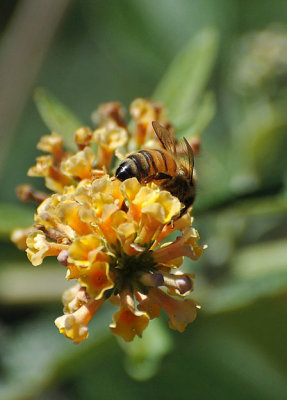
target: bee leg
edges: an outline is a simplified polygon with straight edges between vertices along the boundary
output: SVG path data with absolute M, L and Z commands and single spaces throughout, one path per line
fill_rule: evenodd
M 143 180 L 144 185 L 145 184 L 153 181 L 167 179 L 172 179 L 172 176 L 161 172 L 156 174 L 150 175 Z
M 146 184 L 153 181 L 154 180 L 155 180 L 156 175 L 154 174 L 152 175 L 150 175 L 146 177 L 142 180 L 142 183 Z
M 186 212 L 188 207 L 185 206 L 185 207 L 181 209 L 180 213 L 172 218 L 170 222 L 171 228 L 174 229 L 174 222 L 181 218 Z
M 168 179 L 172 179 L 172 176 L 168 174 L 160 172 L 158 173 L 154 176 L 153 180 L 159 180 Z

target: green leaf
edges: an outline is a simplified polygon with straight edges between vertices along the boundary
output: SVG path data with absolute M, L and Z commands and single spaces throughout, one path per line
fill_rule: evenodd
M 10 236 L 12 230 L 17 227 L 26 227 L 32 225 L 33 221 L 33 210 L 30 208 L 23 205 L 0 203 L 0 239 L 8 239 Z
M 285 193 L 274 196 L 266 196 L 261 199 L 254 199 L 242 201 L 239 204 L 234 206 L 233 209 L 238 212 L 245 216 L 262 216 L 270 214 L 283 214 L 287 212 L 287 197 Z
M 240 279 L 252 279 L 268 275 L 273 276 L 280 273 L 285 273 L 287 277 L 287 271 L 286 267 L 287 263 L 287 239 L 279 239 L 272 241 L 259 243 L 255 245 L 251 245 L 239 250 L 233 261 L 233 270 L 232 268 L 233 275 Z
M 172 350 L 172 340 L 170 332 L 167 327 L 164 326 L 160 320 L 155 319 L 150 322 L 148 327 L 144 332 L 142 338 L 135 337 L 133 341 L 128 343 L 123 341 L 122 339 L 117 339 L 120 345 L 126 354 L 125 367 L 128 374 L 134 379 L 140 381 L 144 381 L 149 379 L 155 375 L 159 371 L 162 359 L 166 355 Z
M 171 119 L 175 124 L 184 125 L 196 110 L 196 107 L 203 93 L 205 88 L 215 61 L 218 45 L 218 32 L 212 28 L 206 28 L 195 35 L 187 44 L 182 51 L 174 60 L 171 64 L 166 73 L 158 85 L 154 93 L 153 98 L 163 103 L 167 108 Z
M 233 146 L 235 153 L 239 158 L 239 162 L 243 165 L 248 165 L 251 170 L 256 172 L 263 176 L 267 174 L 270 170 L 276 166 L 285 155 L 285 135 L 287 119 L 286 116 L 286 101 L 282 102 L 272 102 L 267 98 L 262 97 L 253 101 L 249 101 L 246 106 L 243 116 L 241 116 L 241 123 L 236 124 Z
M 54 96 L 49 93 L 46 89 L 41 88 L 37 88 L 34 93 L 34 97 L 35 103 L 40 114 L 44 122 L 49 129 L 54 132 L 58 133 L 63 136 L 65 144 L 67 148 L 72 150 L 77 149 L 73 141 L 75 130 L 84 124 L 64 105 Z
M 241 248 L 233 258 L 230 268 L 230 274 L 228 278 L 216 286 L 199 282 L 195 293 L 196 299 L 201 302 L 203 310 L 210 314 L 228 311 L 248 305 L 261 298 L 273 296 L 282 293 L 286 292 L 287 282 L 287 272 L 286 268 L 287 262 L 287 239 L 281 239 L 281 240 L 266 242 Z
M 276 300 L 262 302 L 251 308 L 238 312 L 206 317 L 200 312 L 196 321 L 188 327 L 184 333 L 170 331 L 174 340 L 174 350 L 165 358 L 160 371 L 157 376 L 149 381 L 141 382 L 133 381 L 122 372 L 121 355 L 116 346 L 104 346 L 98 347 L 102 354 L 92 353 L 88 360 L 83 358 L 81 365 L 77 362 L 70 366 L 72 372 L 69 380 L 64 387 L 69 389 L 65 393 L 70 400 L 81 398 L 90 400 L 95 398 L 95 392 L 98 399 L 111 399 L 115 398 L 127 400 L 131 399 L 144 400 L 153 394 L 159 399 L 193 399 L 208 400 L 212 399 L 229 400 L 232 392 L 232 400 L 255 400 L 286 399 L 286 357 L 282 356 L 286 351 L 285 339 L 287 326 L 283 323 L 286 313 L 284 297 Z M 262 330 L 258 336 L 258 327 Z M 54 386 L 49 395 L 53 394 Z
M 229 391 L 236 393 L 236 398 L 243 399 L 285 399 L 287 394 L 285 373 L 274 360 L 274 357 L 270 357 L 264 350 L 258 346 L 258 338 L 252 341 L 250 335 L 246 340 L 246 328 L 232 329 L 231 324 L 225 327 L 219 321 L 218 326 L 210 321 L 206 324 L 209 325 L 212 333 L 202 329 L 200 340 L 197 335 L 194 346 L 200 347 L 199 354 L 199 368 L 208 365 L 209 373 L 213 371 L 213 379 L 217 378 L 221 380 L 221 395 L 214 397 L 210 390 L 210 398 L 230 398 L 228 395 L 228 385 Z M 266 332 L 272 331 L 266 322 Z M 258 336 L 257 329 L 255 335 Z
M 71 282 L 68 282 L 65 278 L 66 270 L 59 263 L 45 260 L 43 266 L 33 267 L 27 258 L 25 252 L 23 252 L 21 261 L 4 261 L 1 266 L 0 273 L 0 304 L 10 305 L 21 305 L 40 304 L 53 302 L 60 302 L 61 296 L 64 290 L 71 286 Z
M 2 354 L 4 355 L 1 366 L 5 371 L 6 382 L 0 382 L 0 398 L 7 400 L 16 400 L 34 398 L 53 382 L 56 381 L 70 373 L 71 369 L 79 368 L 82 363 L 86 363 L 91 356 L 95 360 L 101 353 L 102 345 L 111 336 L 107 326 L 111 318 L 110 309 L 99 311 L 90 326 L 90 334 L 88 340 L 76 346 L 69 340 L 64 338 L 58 331 L 53 322 L 55 315 L 46 314 L 42 317 L 30 320 L 17 331 L 12 333 L 6 338 Z
M 182 118 L 181 123 L 175 126 L 179 132 L 179 136 L 184 137 L 182 136 L 190 137 L 195 135 L 200 136 L 213 118 L 215 114 L 216 108 L 214 94 L 211 92 L 206 92 L 203 96 L 202 100 L 196 111 L 190 115 L 188 114 Z

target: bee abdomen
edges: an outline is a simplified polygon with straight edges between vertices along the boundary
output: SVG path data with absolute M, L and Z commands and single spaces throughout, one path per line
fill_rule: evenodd
M 165 173 L 172 175 L 175 174 L 176 170 L 176 163 L 172 157 L 166 152 L 164 150 L 156 149 L 153 149 L 149 150 L 142 150 L 138 152 L 143 155 L 145 158 L 149 166 L 149 174 L 151 175 L 155 175 L 160 172 Z

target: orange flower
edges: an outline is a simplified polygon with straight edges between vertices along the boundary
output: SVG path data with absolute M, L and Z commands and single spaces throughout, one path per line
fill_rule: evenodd
M 93 316 L 103 303 L 104 299 L 96 301 L 92 300 L 88 303 L 83 305 L 76 311 L 70 314 L 66 314 L 60 317 L 55 320 L 55 324 L 58 328 L 60 332 L 66 337 L 74 341 L 75 344 L 79 343 L 79 342 L 84 340 L 88 337 L 89 331 L 87 326 Z
M 88 295 L 96 300 L 103 298 L 104 292 L 114 287 L 114 283 L 110 276 L 109 271 L 109 264 L 106 262 L 95 262 L 85 269 L 82 269 L 79 279 L 79 283 L 86 288 Z
M 143 331 L 147 326 L 149 322 L 149 318 L 147 313 L 139 311 L 135 311 L 134 306 L 134 301 L 131 294 L 129 290 L 122 293 L 121 300 L 122 304 L 120 309 L 113 317 L 113 322 L 110 326 L 111 331 L 115 334 L 120 336 L 126 341 L 132 341 L 136 335 L 141 337 Z
M 11 236 L 19 247 L 25 248 L 29 259 L 33 265 L 40 265 L 46 256 L 56 256 L 59 262 L 67 271 L 66 276 L 68 280 L 76 280 L 76 285 L 63 293 L 64 315 L 56 319 L 56 325 L 65 336 L 77 343 L 86 339 L 88 335 L 88 323 L 106 300 L 120 308 L 114 315 L 110 330 L 127 341 L 131 341 L 136 335 L 141 337 L 150 320 L 158 317 L 162 309 L 168 314 L 170 327 L 181 332 L 195 319 L 198 304 L 190 298 L 186 299 L 193 289 L 194 274 L 180 272 L 184 256 L 196 261 L 202 254 L 204 246 L 198 246 L 199 234 L 192 226 L 193 219 L 188 212 L 179 218 L 182 205 L 178 199 L 154 183 L 140 184 L 135 177 L 121 182 L 108 174 L 117 148 L 134 149 L 144 147 L 151 143 L 159 148 L 160 144 L 154 137 L 151 121 L 157 119 L 167 126 L 163 110 L 158 105 L 139 98 L 131 104 L 131 112 L 134 119 L 133 131 L 129 132 L 118 103 L 107 103 L 97 111 L 97 116 L 100 127 L 93 131 L 87 127 L 79 128 L 74 136 L 78 150 L 73 155 L 64 150 L 62 137 L 55 134 L 43 137 L 38 144 L 39 149 L 50 154 L 38 158 L 36 166 L 29 170 L 29 176 L 43 176 L 48 187 L 57 193 L 51 195 L 29 196 L 35 201 L 41 201 L 34 218 L 34 226 L 26 230 L 18 230 Z M 170 233 L 178 231 L 178 238 L 172 242 L 166 242 Z M 97 155 L 93 152 L 97 143 Z

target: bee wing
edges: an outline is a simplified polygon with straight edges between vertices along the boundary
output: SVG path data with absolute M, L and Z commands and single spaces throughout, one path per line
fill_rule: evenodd
M 191 179 L 193 175 L 194 163 L 194 156 L 192 148 L 186 138 L 183 138 L 184 142 L 177 146 L 176 140 L 170 132 L 156 121 L 152 121 L 152 125 L 156 134 L 158 138 L 162 144 L 165 150 L 169 151 L 175 158 L 178 163 L 179 167 L 183 170 L 186 176 Z
M 156 134 L 158 138 L 162 144 L 164 149 L 176 156 L 176 143 L 175 139 L 171 133 L 166 128 L 161 125 L 156 121 L 152 121 L 152 125 Z
M 186 153 L 185 153 L 187 157 L 188 163 L 188 175 L 190 179 L 191 179 L 193 175 L 194 163 L 194 154 L 192 148 L 190 144 L 185 137 L 183 138 L 186 146 Z
M 177 163 L 179 167 L 186 177 L 187 178 L 191 180 L 193 176 L 194 162 L 194 156 L 192 148 L 188 141 L 187 141 L 185 137 L 184 137 L 177 147 L 177 152 L 176 157 Z

